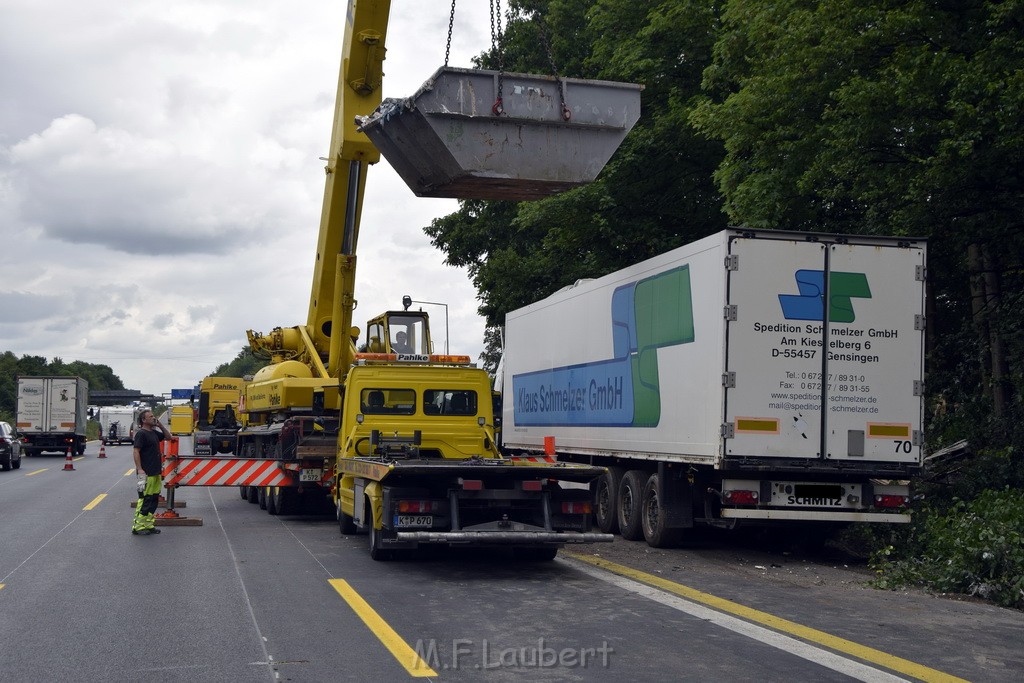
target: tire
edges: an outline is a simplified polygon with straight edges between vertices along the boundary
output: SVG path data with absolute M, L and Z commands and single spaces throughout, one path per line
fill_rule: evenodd
M 678 545 L 682 537 L 682 529 L 676 528 L 666 528 L 666 523 L 664 511 L 660 506 L 660 480 L 656 473 L 650 475 L 644 487 L 642 501 L 641 523 L 644 538 L 651 547 L 662 548 Z
M 380 542 L 380 531 L 375 525 L 372 514 L 372 511 L 368 510 L 365 518 L 368 526 L 369 550 L 371 558 L 376 561 L 391 561 L 394 557 L 393 551 L 382 549 Z
M 522 547 L 513 549 L 513 555 L 518 561 L 535 562 L 542 562 L 555 560 L 558 550 L 557 546 L 552 547 Z
M 258 502 L 258 487 L 252 486 L 247 487 L 247 498 L 248 502 L 254 504 Z
M 353 518 L 342 511 L 340 497 L 336 503 L 336 515 L 339 525 L 339 530 L 342 535 L 353 535 L 358 531 Z
M 285 515 L 294 514 L 294 511 L 297 506 L 297 495 L 291 488 L 285 487 L 271 487 L 268 496 L 268 512 L 270 504 L 273 503 L 275 511 L 270 514 Z
M 244 500 L 248 500 L 248 488 L 250 487 L 244 486 L 240 486 L 239 489 L 241 497 Z
M 257 487 L 257 499 L 260 509 L 267 510 L 267 487 Z
M 616 508 L 619 531 L 622 537 L 627 540 L 641 540 L 643 536 L 641 521 L 642 500 L 644 487 L 648 476 L 645 472 L 638 470 L 630 470 L 625 473 L 620 483 L 617 496 L 618 500 Z
M 618 532 L 617 503 L 617 494 L 624 470 L 618 467 L 610 467 L 596 482 L 593 505 L 595 522 L 601 532 L 614 534 Z
M 265 495 L 266 501 L 266 509 L 269 514 L 274 516 L 280 515 L 280 511 L 278 505 L 280 499 L 279 494 L 280 487 L 266 487 L 266 491 Z

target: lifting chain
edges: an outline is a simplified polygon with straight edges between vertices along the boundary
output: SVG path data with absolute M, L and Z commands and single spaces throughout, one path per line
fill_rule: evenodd
M 571 111 L 566 103 L 564 81 L 560 76 L 555 61 L 552 46 L 548 35 L 546 23 L 543 16 L 538 15 L 537 20 L 541 39 L 544 46 L 552 73 L 559 87 L 561 107 L 561 113 L 563 120 L 568 122 L 571 118 Z
M 504 115 L 503 98 L 504 55 L 503 44 L 504 37 L 502 29 L 500 0 L 490 0 L 491 40 L 493 52 L 497 54 L 498 62 L 498 79 L 496 100 L 492 106 L 492 113 L 496 116 Z
M 447 39 L 445 57 L 444 66 L 447 67 L 449 63 L 450 52 L 453 30 L 454 19 L 456 10 L 456 0 L 452 0 Z
M 492 108 L 492 113 L 497 116 L 504 115 L 503 98 L 504 52 L 504 36 L 501 13 L 501 0 L 490 0 L 491 35 L 492 51 L 497 55 L 498 63 L 498 77 L 497 96 Z M 548 36 L 546 23 L 543 17 L 538 14 L 537 19 L 540 35 L 552 73 L 558 85 L 560 98 L 561 114 L 563 120 L 568 122 L 572 118 L 571 110 L 566 103 L 564 79 L 559 75 L 555 60 L 552 46 Z M 511 25 L 512 11 L 509 6 L 506 10 L 505 30 Z

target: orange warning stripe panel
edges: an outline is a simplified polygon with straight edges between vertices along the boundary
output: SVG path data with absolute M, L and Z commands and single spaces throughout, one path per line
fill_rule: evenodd
M 180 457 L 166 461 L 163 473 L 164 486 L 290 486 L 296 483 L 295 473 L 284 469 L 277 460 L 207 457 Z

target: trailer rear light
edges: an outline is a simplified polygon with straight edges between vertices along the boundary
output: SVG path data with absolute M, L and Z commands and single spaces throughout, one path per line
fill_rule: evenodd
M 404 514 L 433 513 L 438 511 L 440 506 L 438 501 L 428 500 L 402 500 L 397 502 L 397 509 L 399 513 Z
M 909 496 L 897 495 L 874 495 L 874 506 L 880 508 L 898 508 L 909 504 Z
M 561 510 L 563 514 L 590 514 L 592 510 L 591 502 L 587 501 L 578 501 L 576 502 L 563 502 L 561 505 Z
M 482 480 L 461 479 L 461 477 L 459 481 L 464 491 L 465 490 L 483 490 L 484 486 Z
M 725 492 L 724 497 L 725 502 L 738 505 L 758 505 L 759 495 L 758 491 L 746 490 L 731 490 Z
M 527 491 L 542 491 L 542 481 L 538 480 L 533 480 L 531 481 L 522 481 L 522 490 Z

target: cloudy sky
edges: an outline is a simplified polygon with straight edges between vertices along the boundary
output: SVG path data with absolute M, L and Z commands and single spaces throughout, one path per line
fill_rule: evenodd
M 323 157 L 327 156 L 343 34 L 345 1 L 327 0 L 300 3 L 263 0 L 112 1 L 0 0 L 0 351 L 108 364 L 129 388 L 159 394 L 191 386 L 245 346 L 246 332 L 305 324 L 324 184 Z M 360 237 L 356 321 L 362 328 L 375 313 L 400 306 L 402 295 L 448 305 L 452 351 L 479 356 L 484 325 L 466 272 L 446 266 L 421 229 L 458 207 L 454 200 L 416 198 L 384 161 L 370 168 Z M 410 96 L 444 61 L 450 3 L 446 0 L 393 0 L 383 96 Z M 487 3 L 465 0 L 458 4 L 450 65 L 465 66 L 490 43 Z M 435 343 L 444 344 L 444 308 L 424 305 L 434 318 Z

